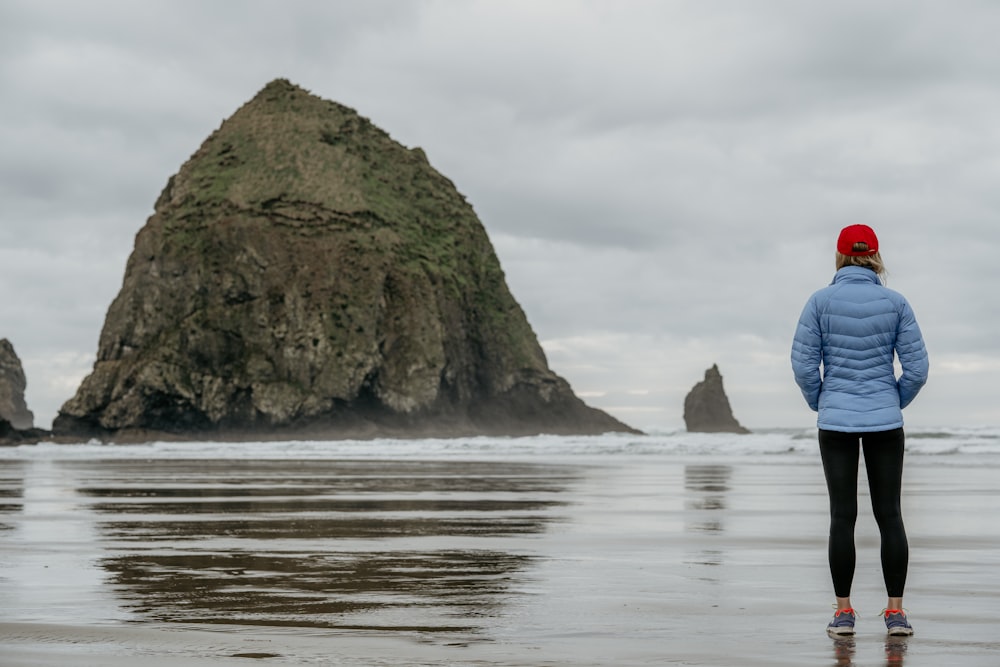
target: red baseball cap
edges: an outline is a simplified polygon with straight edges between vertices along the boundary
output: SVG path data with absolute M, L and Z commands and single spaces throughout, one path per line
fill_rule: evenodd
M 869 256 L 878 252 L 878 240 L 873 230 L 865 225 L 857 224 L 845 227 L 841 231 L 837 243 L 837 250 L 842 254 L 848 256 Z M 858 243 L 866 244 L 867 250 L 855 250 L 854 246 Z

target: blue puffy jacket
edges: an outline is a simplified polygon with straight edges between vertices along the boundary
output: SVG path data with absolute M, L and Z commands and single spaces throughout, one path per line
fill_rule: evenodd
M 928 358 L 922 336 L 910 305 L 902 295 L 883 286 L 875 272 L 863 267 L 849 266 L 838 270 L 831 285 L 814 293 L 803 310 L 796 329 L 791 354 L 794 376 L 809 407 L 818 413 L 819 429 L 847 432 L 874 432 L 894 429 L 903 426 L 902 409 L 913 400 L 926 381 L 928 372 Z M 897 380 L 894 370 L 894 352 L 898 357 L 903 372 Z

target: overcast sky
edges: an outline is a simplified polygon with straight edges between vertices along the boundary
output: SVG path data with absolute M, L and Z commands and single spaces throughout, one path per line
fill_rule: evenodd
M 105 312 L 119 289 L 132 243 L 167 180 L 215 128 L 270 80 L 280 77 L 357 110 L 407 147 L 419 146 L 474 206 L 495 245 L 512 291 L 525 310 L 554 369 L 588 402 L 642 429 L 682 427 L 683 396 L 717 362 L 736 417 L 749 428 L 815 424 L 792 379 L 788 358 L 794 326 L 807 297 L 832 279 L 835 238 L 844 224 L 869 223 L 879 235 L 891 287 L 908 296 L 923 330 L 931 358 L 930 384 L 905 413 L 909 426 L 1000 425 L 997 375 L 1000 370 L 1000 4 L 992 2 L 567 1 L 377 0 L 303 2 L 0 0 L 0 338 L 10 338 L 26 369 L 28 405 L 45 428 L 92 367 Z

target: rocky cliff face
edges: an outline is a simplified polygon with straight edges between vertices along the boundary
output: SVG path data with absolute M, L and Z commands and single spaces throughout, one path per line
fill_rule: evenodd
M 684 418 L 687 430 L 693 432 L 715 432 L 750 433 L 734 418 L 729 401 L 724 391 L 722 377 L 716 364 L 705 372 L 704 380 L 694 386 L 684 400 Z
M 275 437 L 564 433 L 590 433 L 632 429 L 581 402 L 563 379 L 551 371 L 524 314 L 510 293 L 486 232 L 470 206 L 449 180 L 433 169 L 421 149 L 407 149 L 351 109 L 318 98 L 282 79 L 272 82 L 220 126 L 169 181 L 145 226 L 139 231 L 120 292 L 107 313 L 94 369 L 55 420 L 55 433 L 123 439 L 157 433 L 222 437 L 250 433 Z
M 26 388 L 26 379 L 21 362 L 16 354 L 12 344 L 6 339 L 0 339 L 0 418 L 8 422 L 13 429 L 23 430 L 32 429 L 34 415 L 27 407 L 24 397 L 24 392 Z

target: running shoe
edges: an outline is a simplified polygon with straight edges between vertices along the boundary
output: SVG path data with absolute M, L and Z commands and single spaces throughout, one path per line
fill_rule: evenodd
M 833 618 L 827 627 L 827 633 L 832 636 L 846 636 L 855 634 L 855 626 L 856 614 L 852 608 L 836 610 Z
M 913 629 L 906 617 L 904 610 L 900 609 L 886 609 L 883 613 L 888 635 L 893 636 L 909 636 L 913 634 Z

